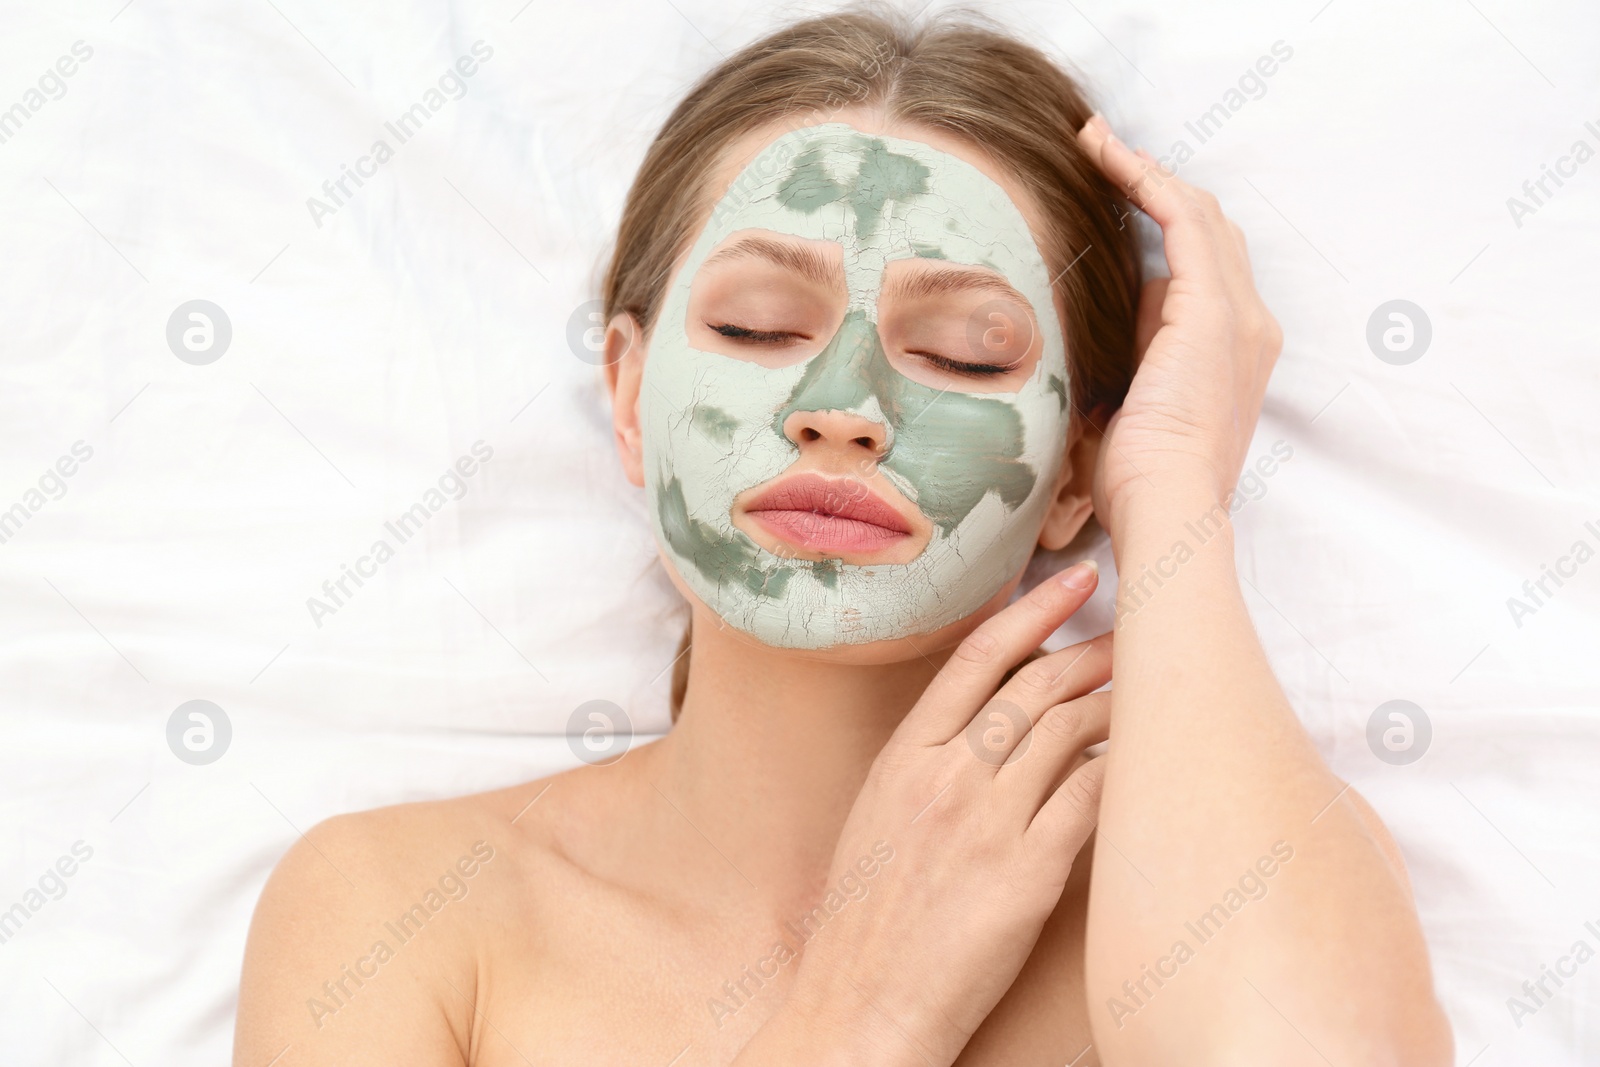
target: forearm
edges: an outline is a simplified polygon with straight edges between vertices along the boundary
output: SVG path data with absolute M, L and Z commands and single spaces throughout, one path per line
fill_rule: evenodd
M 742 1049 L 733 1062 L 734 1067 L 926 1067 L 927 1063 L 948 1064 L 954 1059 L 948 1050 L 930 1049 L 914 1044 L 907 1032 L 877 1011 L 864 991 L 852 986 L 841 992 L 824 993 L 811 987 L 796 987 Z
M 1233 562 L 1233 536 L 1225 507 L 1192 492 L 1127 504 L 1113 533 L 1120 582 L 1114 668 L 1112 737 L 1094 868 L 1087 965 L 1096 1040 L 1108 1064 L 1158 1062 L 1220 1062 L 1248 1048 L 1255 1062 L 1383 1062 L 1437 1048 L 1440 1017 L 1432 997 L 1425 946 L 1407 891 L 1304 731 L 1273 676 L 1249 619 Z

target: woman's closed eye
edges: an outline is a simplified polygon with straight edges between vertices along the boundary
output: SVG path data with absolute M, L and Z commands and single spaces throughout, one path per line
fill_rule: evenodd
M 915 357 L 943 372 L 978 378 L 1005 374 L 1021 365 L 1022 359 L 1002 364 L 974 363 L 957 360 L 931 352 L 908 350 L 907 355 Z M 762 330 L 731 323 L 716 324 L 708 322 L 707 327 L 722 336 L 747 344 L 791 344 L 812 339 L 808 335 L 794 331 L 778 330 Z
M 738 341 L 755 344 L 768 344 L 791 343 L 798 341 L 810 340 L 809 336 L 798 332 L 778 330 L 760 330 L 731 323 L 715 324 L 707 322 L 707 327 L 721 335 Z
M 971 363 L 956 360 L 933 353 L 908 350 L 907 354 L 922 359 L 939 370 L 961 375 L 981 378 L 988 376 L 1004 374 L 1017 368 L 1023 363 L 1022 359 L 1003 364 Z

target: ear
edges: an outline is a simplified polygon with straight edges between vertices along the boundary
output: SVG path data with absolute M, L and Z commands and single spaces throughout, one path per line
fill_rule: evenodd
M 640 327 L 632 314 L 625 312 L 614 316 L 607 325 L 604 340 L 605 375 L 613 406 L 613 425 L 615 441 L 625 474 L 632 485 L 643 487 L 642 437 L 638 407 L 646 347 Z
M 1092 491 L 1102 436 L 1092 428 L 1087 428 L 1085 420 L 1074 418 L 1071 423 L 1065 460 L 1057 481 L 1056 492 L 1048 510 L 1039 537 L 1039 546 L 1047 550 L 1057 550 L 1065 547 L 1079 532 L 1093 510 Z

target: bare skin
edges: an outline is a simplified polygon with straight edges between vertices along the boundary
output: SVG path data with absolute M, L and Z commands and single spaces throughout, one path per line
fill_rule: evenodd
M 1273 680 L 1240 605 L 1230 550 L 1196 558 L 1178 583 L 1117 631 L 1007 673 L 1089 597 L 1094 570 L 1075 568 L 1076 586 L 1052 579 L 1006 608 L 1015 581 L 969 619 L 916 639 L 808 653 L 764 647 L 726 628 L 692 596 L 694 646 L 682 715 L 670 734 L 607 766 L 587 766 L 513 789 L 339 817 L 314 828 L 274 871 L 253 920 L 242 985 L 234 1062 L 242 1067 L 386 1064 L 1117 1064 L 1262 1062 L 1448 1063 L 1450 1050 L 1397 852 L 1377 816 L 1323 767 Z M 1250 280 L 1241 237 L 1202 194 L 1151 168 L 1093 124 L 1079 141 L 1164 227 L 1175 280 L 1147 294 L 1140 380 L 1108 438 L 1076 426 L 1040 545 L 1061 548 L 1097 510 L 1127 575 L 1166 548 L 1179 517 L 1214 504 L 1237 477 L 1279 340 Z M 1274 840 L 1292 833 L 1297 853 L 1253 912 L 1124 1026 L 1111 1025 L 1104 1003 Z M 629 478 L 642 485 L 637 403 L 644 348 L 635 323 L 615 321 L 607 334 L 618 449 Z M 1031 749 L 1002 767 L 975 757 L 967 733 L 997 689 L 1029 716 Z M 813 412 L 795 434 L 815 468 L 859 463 L 864 434 L 833 412 Z M 1317 1036 L 1314 1050 L 1222 981 L 1238 970 L 1301 976 L 1280 1007 Z M 917 138 L 984 168 L 1033 222 L 1032 203 L 1004 169 L 949 136 L 846 111 L 857 128 Z M 718 166 L 719 189 L 782 127 L 748 136 Z M 813 930 L 796 933 L 831 889 L 846 901 Z M 1126 848 L 1159 872 L 1155 886 L 1133 884 Z M 1089 760 L 1082 751 L 1111 734 L 1113 755 Z M 397 920 L 419 902 L 426 922 L 402 931 Z M 1211 739 L 1170 709 L 1217 724 Z M 805 947 L 796 959 L 772 956 L 777 941 Z M 1341 952 L 1316 939 L 1320 927 L 1339 931 Z M 1117 846 L 1091 836 L 1098 817 Z M 1116 667 L 1117 690 L 1097 693 Z

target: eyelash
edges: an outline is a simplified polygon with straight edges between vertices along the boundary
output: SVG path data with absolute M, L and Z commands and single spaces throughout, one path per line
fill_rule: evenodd
M 964 363 L 931 353 L 921 352 L 911 352 L 942 370 L 952 373 L 978 378 L 1006 373 L 1016 367 L 1020 361 L 1005 365 Z M 734 340 L 755 344 L 774 343 L 799 337 L 802 335 L 780 331 L 760 331 L 732 324 L 713 325 L 707 324 L 714 332 Z
M 957 361 L 931 353 L 913 352 L 908 354 L 919 356 L 940 369 L 959 374 L 975 377 L 983 377 L 1006 373 L 1016 368 L 1020 361 L 1002 365 L 988 364 L 970 364 Z
M 774 343 L 788 339 L 798 338 L 802 335 L 780 331 L 760 331 L 732 324 L 714 325 L 708 324 L 713 331 L 731 339 L 753 343 Z

